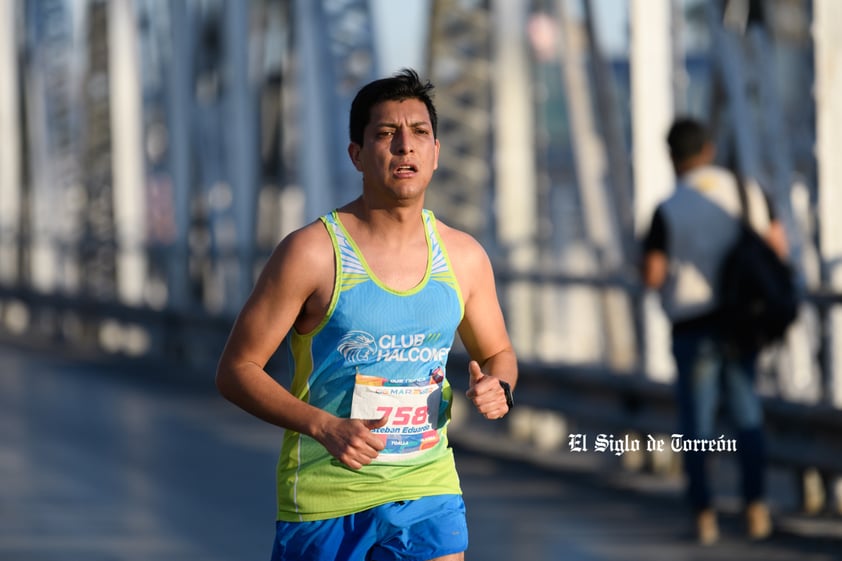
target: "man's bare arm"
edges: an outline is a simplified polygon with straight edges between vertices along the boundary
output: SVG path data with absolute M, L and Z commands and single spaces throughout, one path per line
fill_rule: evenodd
M 459 335 L 472 361 L 469 367 L 470 387 L 466 395 L 484 416 L 493 420 L 504 416 L 509 410 L 500 380 L 509 384 L 512 389 L 516 387 L 518 376 L 517 359 L 508 334 L 497 294 L 493 270 L 488 256 L 476 240 L 464 234 L 454 232 L 450 240 L 451 254 L 454 258 L 454 266 L 463 296 L 465 308 L 464 316 L 459 328 Z
M 650 250 L 645 253 L 643 257 L 642 268 L 642 279 L 644 284 L 647 288 L 656 289 L 660 288 L 666 280 L 668 269 L 668 257 L 664 252 L 656 250 Z
M 369 431 L 379 424 L 356 420 L 340 419 L 295 397 L 265 371 L 265 365 L 280 345 L 286 335 L 319 293 L 325 289 L 325 279 L 333 279 L 332 249 L 328 239 L 326 252 L 323 246 L 327 236 L 319 224 L 295 233 L 283 241 L 273 253 L 236 320 L 222 354 L 217 368 L 216 385 L 224 397 L 249 413 L 272 424 L 310 436 L 318 441 L 333 455 L 348 466 L 356 469 L 370 462 L 382 448 L 382 442 Z

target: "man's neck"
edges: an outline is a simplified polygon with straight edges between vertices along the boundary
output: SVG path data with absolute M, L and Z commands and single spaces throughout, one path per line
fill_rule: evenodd
M 687 174 L 694 170 L 708 165 L 710 163 L 706 159 L 699 156 L 695 156 L 683 161 L 675 166 L 676 173 L 679 177 Z
M 411 241 L 417 239 L 419 230 L 424 229 L 421 219 L 422 203 L 405 206 L 398 206 L 380 207 L 368 204 L 364 197 L 360 197 L 342 209 L 354 217 L 358 228 L 373 236 L 387 236 L 391 240 L 399 244 L 403 241 Z

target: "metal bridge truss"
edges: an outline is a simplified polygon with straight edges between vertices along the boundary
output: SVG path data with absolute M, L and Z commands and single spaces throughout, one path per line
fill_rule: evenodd
M 492 180 L 491 160 L 493 127 L 489 117 L 491 113 L 491 14 L 490 0 L 434 0 L 428 45 L 428 75 L 436 87 L 436 101 L 439 119 L 439 133 L 443 146 L 440 156 L 440 167 L 427 197 L 428 204 L 446 223 L 469 232 L 482 239 L 491 239 L 491 202 Z
M 347 158 L 347 110 L 355 90 L 376 76 L 370 9 L 366 0 L 172 0 L 165 11 L 151 9 L 160 3 L 143 0 L 93 0 L 72 4 L 84 7 L 84 17 L 74 21 L 64 0 L 36 3 L 15 2 L 27 39 L 7 75 L 20 75 L 22 171 L 12 196 L 2 183 L 3 205 L 16 204 L 15 213 L 0 208 L 0 279 L 0 332 L 11 339 L 121 357 L 148 356 L 176 361 L 207 376 L 233 316 L 251 287 L 256 270 L 282 234 L 359 193 L 359 177 Z M 493 106 L 500 84 L 492 40 L 502 0 L 434 0 L 426 73 L 436 85 L 440 135 L 445 145 L 428 203 L 443 220 L 480 238 L 494 252 L 526 267 L 501 267 L 500 288 L 514 322 L 527 303 L 529 338 L 546 337 L 548 345 L 596 349 L 578 363 L 611 370 L 634 387 L 622 389 L 621 398 L 640 399 L 650 387 L 634 358 L 615 360 L 635 343 L 611 338 L 609 327 L 630 334 L 613 311 L 641 296 L 625 279 L 605 278 L 630 260 L 628 209 L 628 161 L 608 171 L 603 160 L 622 160 L 622 136 L 609 99 L 591 95 L 595 86 L 604 94 L 610 81 L 586 20 L 573 20 L 560 3 L 536 2 L 552 14 L 567 43 L 557 69 L 569 115 L 577 131 L 600 145 L 575 146 L 576 196 L 569 197 L 584 225 L 568 230 L 584 239 L 586 270 L 540 272 L 542 261 L 523 247 L 544 239 L 536 223 L 553 219 L 551 204 L 514 209 L 518 231 L 494 218 L 504 189 L 521 189 L 531 203 L 547 195 L 525 173 L 522 183 L 501 185 L 497 163 L 513 154 L 495 153 L 499 123 Z M 782 199 L 784 214 L 793 229 L 801 228 L 796 210 L 789 208 L 794 162 L 805 159 L 784 141 L 791 124 L 770 118 L 783 114 L 773 88 L 758 86 L 758 80 L 772 73 L 761 55 L 768 50 L 768 37 L 750 30 L 743 37 L 723 27 L 718 13 L 711 17 L 722 96 L 719 115 L 744 115 L 729 134 L 742 170 L 760 176 Z M 139 123 L 107 109 L 114 95 L 109 27 L 114 13 L 133 18 L 142 52 L 132 63 L 143 85 Z M 839 417 L 825 407 L 842 385 L 822 371 L 822 349 L 804 345 L 804 335 L 789 347 L 788 366 L 819 383 L 815 396 L 832 432 Z M 140 138 L 144 170 L 140 208 L 126 208 L 124 184 L 116 175 L 113 136 L 127 132 Z M 539 408 L 549 374 L 526 361 L 524 384 Z M 138 274 L 126 276 L 122 252 L 144 255 Z M 569 322 L 563 329 L 541 323 L 540 312 Z M 820 318 L 839 301 L 814 299 Z M 830 341 L 820 321 L 809 341 Z M 138 223 L 146 229 L 144 241 L 127 236 Z M 554 387 L 586 384 L 571 374 Z M 66 56 L 73 46 L 83 46 L 85 58 Z M 77 65 L 84 65 L 85 87 L 76 82 Z M 762 94 L 751 106 L 749 92 Z M 806 407 L 795 416 L 809 420 Z M 602 330 L 591 331 L 584 318 Z

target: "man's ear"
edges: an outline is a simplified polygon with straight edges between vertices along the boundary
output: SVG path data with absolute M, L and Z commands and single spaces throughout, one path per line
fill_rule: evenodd
M 358 171 L 363 172 L 360 159 L 361 146 L 357 143 L 351 142 L 348 147 L 348 153 L 353 165 Z

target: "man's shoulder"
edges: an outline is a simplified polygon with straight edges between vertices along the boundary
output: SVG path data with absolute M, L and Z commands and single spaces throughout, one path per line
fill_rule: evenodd
M 484 253 L 484 249 L 476 238 L 468 232 L 450 226 L 436 218 L 436 229 L 441 239 L 450 253 L 457 252 L 480 252 Z
M 333 251 L 330 236 L 321 220 L 316 220 L 289 233 L 281 240 L 273 254 L 273 259 L 287 263 L 293 262 L 314 265 L 320 262 L 333 263 Z
M 467 232 L 437 221 L 437 230 L 440 238 L 445 248 L 455 275 L 462 289 L 464 295 L 470 292 L 472 286 L 486 278 L 493 277 L 491 259 L 483 246 L 474 236 Z
M 325 224 L 321 218 L 315 220 L 288 233 L 280 243 L 300 244 L 305 243 L 329 243 L 330 239 Z
M 682 177 L 690 183 L 694 183 L 698 180 L 715 180 L 728 182 L 733 181 L 734 173 L 730 170 L 722 166 L 710 164 L 712 165 L 703 165 L 686 172 Z
M 736 176 L 728 169 L 713 165 L 697 167 L 676 178 L 676 189 L 661 203 L 664 208 L 676 207 L 680 208 L 688 205 L 693 206 L 704 200 L 720 206 L 729 208 L 739 201 Z

